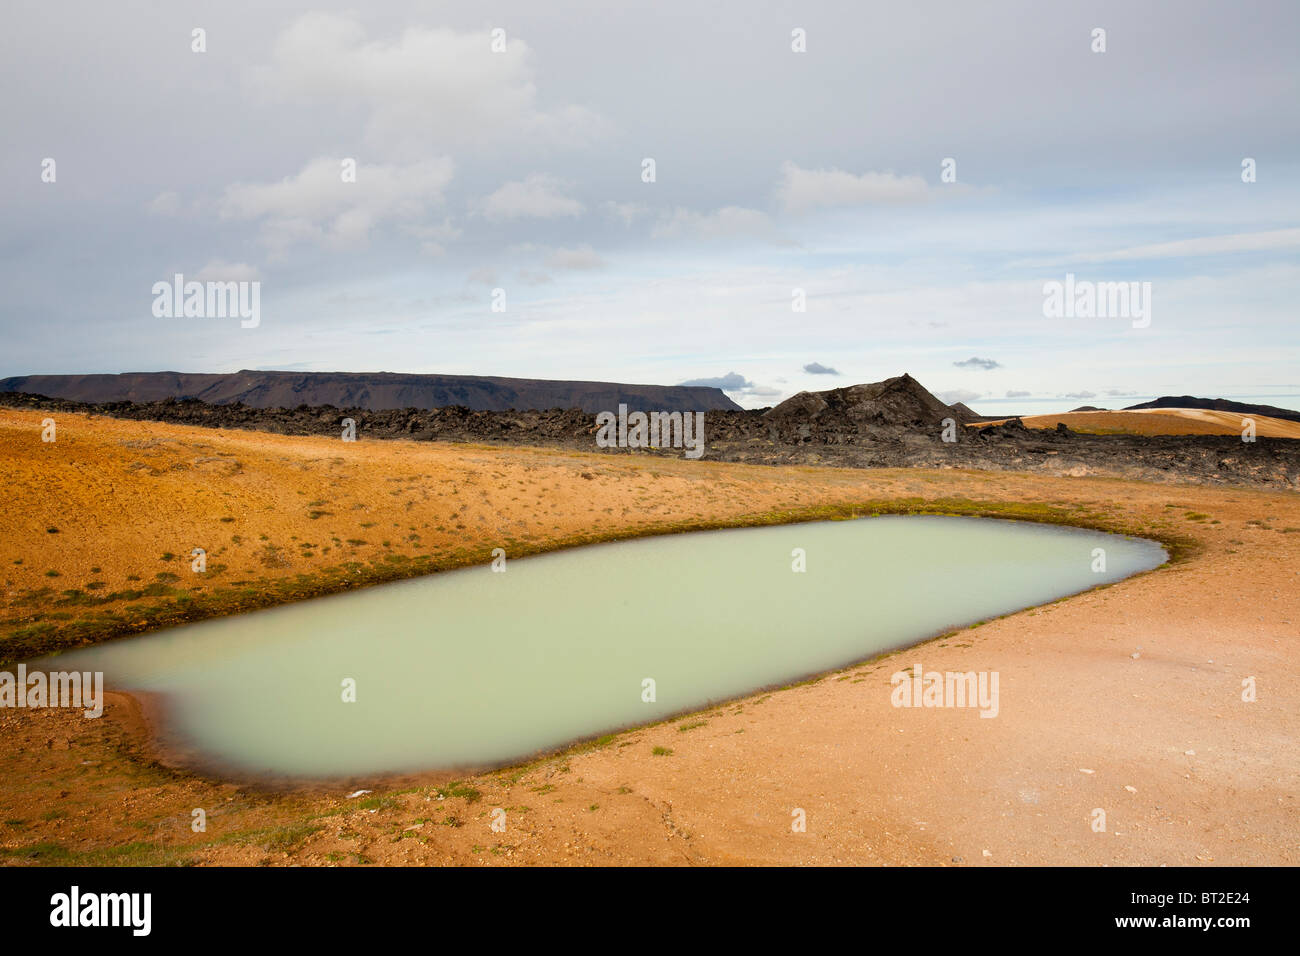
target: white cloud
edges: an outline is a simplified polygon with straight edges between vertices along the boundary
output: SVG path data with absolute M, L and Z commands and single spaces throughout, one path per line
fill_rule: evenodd
M 505 53 L 493 53 L 487 29 L 463 32 L 414 26 L 394 38 L 372 39 L 357 19 L 341 14 L 318 12 L 301 16 L 282 32 L 275 42 L 271 66 L 256 73 L 256 82 L 271 98 L 298 99 L 327 103 L 333 108 L 358 102 L 367 112 L 365 141 L 388 157 L 410 159 L 456 145 L 480 146 L 507 141 L 578 146 L 600 134 L 606 124 L 597 114 L 574 104 L 547 110 L 538 105 L 531 48 L 517 36 L 508 36 Z
M 225 282 L 251 281 L 259 279 L 259 272 L 256 267 L 245 263 L 232 263 L 219 259 L 214 259 L 206 263 L 192 279 L 202 282 L 214 281 Z
M 1291 228 L 1204 237 L 1136 246 L 1110 251 L 1074 254 L 1058 258 L 1019 260 L 1012 265 L 1048 265 L 1066 262 L 1097 262 L 1123 260 L 1175 258 L 1194 256 L 1219 255 L 1243 252 L 1265 252 L 1300 247 L 1300 228 Z
M 587 270 L 600 269 L 605 266 L 605 262 L 594 250 L 589 244 L 576 247 L 556 249 L 546 260 L 546 265 L 550 268 L 556 269 Z
M 625 225 L 629 226 L 638 219 L 647 215 L 650 210 L 646 205 L 638 203 L 607 201 L 602 204 L 602 207 L 609 216 L 621 220 Z
M 180 211 L 181 203 L 179 195 L 173 191 L 164 191 L 150 201 L 147 207 L 148 212 L 154 215 L 165 216 L 174 216 Z
M 931 190 L 923 178 L 916 175 L 899 177 L 892 172 L 867 172 L 857 175 L 837 169 L 804 169 L 787 160 L 782 167 L 782 179 L 776 190 L 777 199 L 787 211 L 797 213 L 820 207 L 835 207 L 879 203 L 899 204 L 920 202 L 930 198 Z
M 387 220 L 417 221 L 442 200 L 443 191 L 452 178 L 453 167 L 449 158 L 431 159 L 403 166 L 359 164 L 355 182 L 343 182 L 339 159 L 321 158 L 312 161 L 297 174 L 275 183 L 241 183 L 228 186 L 218 206 L 222 218 L 262 222 L 261 240 L 277 253 L 298 242 L 314 242 L 334 246 L 352 246 L 367 242 L 372 230 Z
M 954 389 L 934 393 L 936 397 L 946 404 L 965 403 L 978 399 L 983 395 L 981 393 L 963 389 Z
M 563 194 L 561 184 L 551 177 L 541 174 L 532 174 L 522 181 L 507 182 L 481 202 L 483 215 L 492 222 L 524 218 L 535 218 L 548 219 L 564 216 L 579 216 L 585 209 L 582 203 Z
M 662 218 L 652 230 L 652 236 L 659 238 L 715 238 L 741 236 L 770 236 L 773 232 L 773 226 L 769 218 L 762 212 L 752 209 L 734 206 L 728 206 L 709 213 L 700 213 L 678 207 L 669 215 Z
M 454 239 L 459 238 L 462 233 L 461 229 L 453 225 L 450 219 L 444 219 L 442 223 L 409 225 L 405 230 L 420 241 L 420 249 L 424 254 L 436 257 L 444 254 L 446 244 Z

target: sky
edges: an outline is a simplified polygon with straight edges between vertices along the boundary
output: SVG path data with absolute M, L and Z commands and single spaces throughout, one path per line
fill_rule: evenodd
M 576 2 L 175 3 L 10 1 L 0 39 L 0 374 L 264 369 L 423 372 L 719 386 L 746 408 L 772 405 L 793 394 L 910 374 L 943 398 L 994 413 L 1007 402 L 1124 405 L 1130 396 L 1300 394 L 1300 3 L 1282 2 L 729 2 Z M 156 316 L 153 287 L 179 273 L 188 281 L 258 282 L 260 322 L 245 329 L 237 318 Z M 1145 315 L 1045 314 L 1046 287 L 1070 274 L 1077 283 L 1137 283 Z

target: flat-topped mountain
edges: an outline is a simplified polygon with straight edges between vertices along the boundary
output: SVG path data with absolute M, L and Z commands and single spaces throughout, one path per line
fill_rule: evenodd
M 0 380 L 0 392 L 23 392 L 88 403 L 127 401 L 140 403 L 191 398 L 215 405 L 240 403 L 254 408 L 295 408 L 302 405 L 375 410 L 463 406 L 476 411 L 535 410 L 580 408 L 588 413 L 616 409 L 620 403 L 641 411 L 715 411 L 741 408 L 716 387 L 672 386 L 434 374 L 263 371 L 243 370 L 228 374 L 157 372 L 110 374 L 16 376 Z

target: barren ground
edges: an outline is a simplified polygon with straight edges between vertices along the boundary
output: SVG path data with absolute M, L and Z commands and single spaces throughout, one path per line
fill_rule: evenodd
M 0 523 L 1 631 L 6 659 L 202 616 L 488 559 L 494 546 L 516 554 L 634 534 L 901 509 L 1029 517 L 1178 539 L 1180 561 L 1113 586 L 1000 618 L 818 679 L 577 746 L 523 765 L 452 781 L 446 775 L 339 782 L 286 792 L 193 774 L 160 762 L 134 699 L 114 694 L 104 717 L 93 722 L 63 711 L 0 710 L 0 860 L 11 863 L 380 864 L 626 863 L 1109 864 L 1300 863 L 1297 791 L 1300 780 L 1300 510 L 1295 493 L 988 472 L 767 467 L 538 449 L 402 442 L 355 443 L 59 414 L 56 443 L 40 442 L 41 412 L 0 409 L 0 469 L 7 495 Z M 888 676 L 919 661 L 926 670 L 999 671 L 1002 713 L 990 721 L 972 710 L 893 709 Z M 207 573 L 190 572 L 191 548 L 207 550 Z M 192 809 L 206 809 L 207 832 L 191 832 Z M 793 810 L 806 811 L 808 832 L 791 832 Z M 1242 701 L 1242 680 L 1254 677 L 1259 699 Z M 506 810 L 506 831 L 492 831 L 490 813 Z M 1106 832 L 1091 829 L 1095 809 L 1106 811 Z
M 1170 435 L 1241 435 L 1244 421 L 1247 417 L 1255 422 L 1257 437 L 1300 439 L 1300 423 L 1262 415 L 1247 416 L 1240 413 L 1201 409 L 1170 409 L 1162 408 L 1119 411 L 1099 411 L 1023 416 L 1022 421 L 1027 428 L 1053 429 L 1061 422 L 1074 431 L 1091 434 Z M 978 424 L 974 427 L 1000 423 L 1004 420 Z

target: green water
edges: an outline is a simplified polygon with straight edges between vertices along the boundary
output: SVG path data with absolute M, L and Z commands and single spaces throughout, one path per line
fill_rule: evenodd
M 108 686 L 165 695 L 168 735 L 215 766 L 257 774 L 326 777 L 500 763 L 608 730 L 657 719 L 772 684 L 780 684 L 924 639 L 942 631 L 1050 600 L 1158 566 L 1167 556 L 1154 542 L 1080 530 L 997 520 L 915 516 L 889 517 L 676 535 L 596 546 L 509 562 L 504 574 L 481 566 L 178 628 L 60 656 L 51 668 L 105 671 Z M 1106 549 L 1106 573 L 1093 573 L 1094 547 Z M 806 572 L 792 572 L 794 548 L 806 551 Z M 355 680 L 356 702 L 343 702 L 343 680 Z M 656 700 L 643 701 L 643 680 L 654 680 Z

